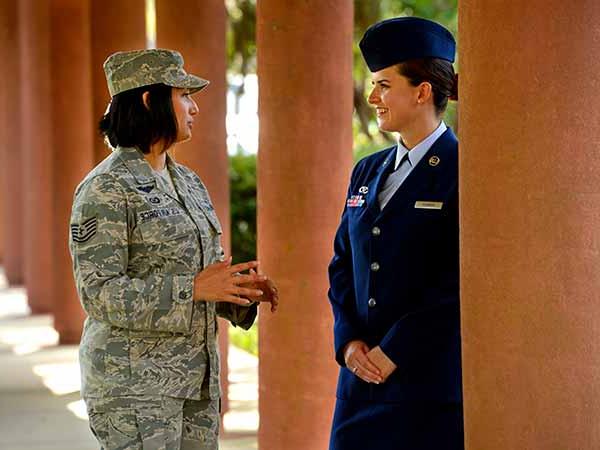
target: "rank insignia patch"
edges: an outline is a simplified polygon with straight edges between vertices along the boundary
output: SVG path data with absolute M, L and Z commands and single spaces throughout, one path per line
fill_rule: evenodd
M 83 223 L 79 224 L 71 224 L 71 234 L 73 242 L 82 243 L 86 242 L 89 240 L 96 234 L 97 230 L 97 218 L 93 217 L 84 221 Z

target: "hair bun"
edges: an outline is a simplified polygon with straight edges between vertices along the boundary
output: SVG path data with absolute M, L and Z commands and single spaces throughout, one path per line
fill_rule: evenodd
M 454 82 L 451 94 L 449 95 L 449 99 L 454 101 L 458 101 L 458 85 L 459 83 L 458 78 L 458 74 L 455 74 L 454 78 Z

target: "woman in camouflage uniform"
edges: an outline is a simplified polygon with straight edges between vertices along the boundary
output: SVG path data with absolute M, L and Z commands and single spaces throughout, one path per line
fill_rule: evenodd
M 184 72 L 182 56 L 175 51 L 155 49 L 116 53 L 108 58 L 104 66 L 112 102 L 100 124 L 100 129 L 114 149 L 113 153 L 88 174 L 76 190 L 72 212 L 70 248 L 73 259 L 76 284 L 87 317 L 80 347 L 82 394 L 87 406 L 92 430 L 103 449 L 217 449 L 220 397 L 216 315 L 222 316 L 247 330 L 256 318 L 258 301 L 269 301 L 273 312 L 277 304 L 277 293 L 271 281 L 255 272 L 256 261 L 231 266 L 231 259 L 225 260 L 220 241 L 222 230 L 206 189 L 199 177 L 188 168 L 173 161 L 166 151 L 175 144 L 189 139 L 198 107 L 190 95 L 204 88 L 209 82 Z

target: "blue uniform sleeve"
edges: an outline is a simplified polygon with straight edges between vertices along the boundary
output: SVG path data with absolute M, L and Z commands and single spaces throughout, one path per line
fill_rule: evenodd
M 334 243 L 334 255 L 328 268 L 330 285 L 328 296 L 332 307 L 334 318 L 334 344 L 336 360 L 341 366 L 345 366 L 343 351 L 346 344 L 351 341 L 360 338 L 358 328 L 356 324 L 356 307 L 353 275 L 352 250 L 349 236 L 347 207 L 345 205 L 340 225 L 336 233 Z M 348 197 L 350 196 L 352 181 L 348 191 Z M 354 179 L 356 167 L 351 178 Z
M 425 289 L 423 306 L 405 315 L 393 324 L 379 344 L 383 352 L 401 369 L 414 363 L 418 359 L 426 359 L 431 355 L 437 353 L 451 341 L 460 340 L 459 272 L 459 240 L 458 217 L 458 193 L 455 189 L 450 206 L 446 226 L 447 233 L 444 246 L 440 251 L 440 258 L 432 262 L 432 272 L 442 274 L 439 278 L 432 281 Z

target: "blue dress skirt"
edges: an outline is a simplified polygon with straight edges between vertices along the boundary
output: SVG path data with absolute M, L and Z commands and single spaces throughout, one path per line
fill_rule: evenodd
M 334 415 L 329 450 L 464 450 L 463 423 L 463 412 L 461 403 L 386 403 L 337 399 Z

